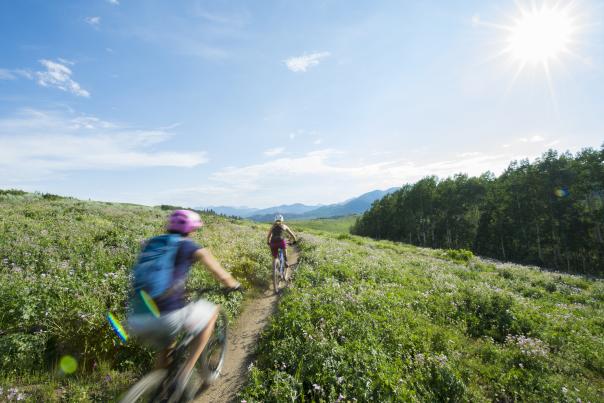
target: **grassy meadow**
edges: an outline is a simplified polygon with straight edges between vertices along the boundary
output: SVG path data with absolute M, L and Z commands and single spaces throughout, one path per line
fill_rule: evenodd
M 438 401 L 541 401 L 604 402 L 604 281 L 578 276 L 541 271 L 535 268 L 480 260 L 467 251 L 425 249 L 386 241 L 374 241 L 344 233 L 332 234 L 291 222 L 292 229 L 302 232 L 301 258 L 293 286 L 283 294 L 278 311 L 262 335 L 248 383 L 239 396 L 249 402 Z M 134 205 L 83 201 L 47 195 L 0 190 L 0 401 L 110 401 L 151 366 L 152 353 L 131 340 L 123 345 L 104 319 L 107 311 L 124 320 L 129 271 L 143 239 L 161 232 L 168 210 Z M 206 227 L 194 238 L 209 247 L 226 268 L 249 287 L 248 297 L 270 286 L 270 257 L 265 245 L 267 226 L 205 214 Z M 234 293 L 228 297 L 212 296 L 236 317 L 244 297 Z M 60 357 L 73 356 L 79 366 L 73 374 L 64 374 L 57 365 Z M 213 282 L 205 272 L 194 270 L 190 283 L 192 289 Z
M 344 233 L 346 234 L 350 232 L 350 228 L 354 225 L 358 216 L 354 215 L 346 216 L 334 218 L 323 218 L 307 220 L 291 220 L 288 224 L 294 231 L 297 230 L 333 233 Z
M 0 191 L 0 337 L 0 401 L 22 398 L 28 401 L 108 401 L 125 389 L 139 375 L 150 368 L 153 354 L 133 341 L 122 344 L 105 319 L 106 312 L 111 312 L 123 322 L 128 291 L 129 272 L 143 240 L 162 231 L 168 211 L 158 208 L 121 204 L 81 201 L 57 196 Z M 206 226 L 194 236 L 197 241 L 211 250 L 223 265 L 252 290 L 268 287 L 270 276 L 270 257 L 264 242 L 264 231 L 253 225 L 205 214 Z M 235 292 L 226 299 L 221 294 L 212 297 L 226 307 L 231 316 L 237 316 L 243 297 Z M 68 376 L 58 369 L 59 358 L 69 355 L 75 358 L 78 365 L 76 372 Z M 215 283 L 205 271 L 193 269 L 190 284 L 193 288 Z
M 368 401 L 435 402 L 508 402 L 517 401 L 596 402 L 604 400 L 604 282 L 578 276 L 546 272 L 534 268 L 479 260 L 469 252 L 433 250 L 342 234 L 329 237 L 306 236 L 302 244 L 302 259 L 292 287 L 281 301 L 279 311 L 262 336 L 257 361 L 251 366 L 249 383 L 240 396 L 248 402 L 276 402 L 295 401 L 318 402 Z

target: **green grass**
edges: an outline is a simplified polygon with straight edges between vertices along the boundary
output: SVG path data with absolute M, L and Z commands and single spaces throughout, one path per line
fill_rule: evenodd
M 284 294 L 279 309 L 260 339 L 256 362 L 250 367 L 250 379 L 241 397 L 249 402 L 316 401 L 504 401 L 604 401 L 604 281 L 543 271 L 534 268 L 483 261 L 466 251 L 424 249 L 386 241 L 373 241 L 342 232 L 332 234 L 291 223 L 293 230 L 303 231 L 301 259 L 292 288 Z M 130 269 L 142 239 L 160 233 L 168 210 L 132 205 L 81 201 L 54 196 L 0 191 L 0 401 L 14 399 L 22 393 L 27 401 L 110 401 L 151 366 L 152 352 L 132 341 L 122 345 L 103 317 L 109 310 L 123 321 Z M 270 287 L 270 257 L 264 243 L 268 226 L 207 215 L 203 217 L 207 225 L 195 239 L 211 249 L 225 267 L 254 291 Z M 79 362 L 77 372 L 68 376 L 58 372 L 57 360 L 70 354 Z M 232 317 L 238 314 L 243 298 L 235 293 L 228 298 L 215 296 Z M 203 270 L 193 271 L 190 285 L 194 288 L 213 281 Z
M 146 238 L 161 233 L 168 211 L 157 208 L 111 203 L 87 202 L 50 195 L 24 194 L 12 191 L 0 193 L 0 331 L 0 386 L 5 394 L 0 394 L 0 401 L 7 399 L 8 390 L 15 387 L 30 401 L 84 400 L 107 401 L 119 393 L 138 376 L 150 368 L 153 353 L 132 341 L 122 345 L 104 318 L 109 311 L 124 321 L 130 270 L 142 241 Z M 269 286 L 270 272 L 270 256 L 264 243 L 264 230 L 255 225 L 205 214 L 206 226 L 194 236 L 196 241 L 209 248 L 226 268 L 251 289 L 263 289 Z M 212 297 L 224 306 L 232 317 L 237 315 L 242 302 L 241 294 L 231 294 L 228 299 L 221 295 Z M 78 370 L 72 376 L 62 376 L 58 370 L 57 362 L 64 354 L 77 358 Z M 192 270 L 189 286 L 196 287 L 214 282 L 206 270 Z
M 342 234 L 330 238 L 307 236 L 302 243 L 302 263 L 298 269 L 293 286 L 282 300 L 279 311 L 261 338 L 258 357 L 250 372 L 250 381 L 240 397 L 250 402 L 312 401 L 317 402 L 362 401 L 465 401 L 469 402 L 508 401 L 604 401 L 604 282 L 571 275 L 552 273 L 510 264 L 494 264 L 474 258 L 469 253 L 423 249 L 385 241 L 371 241 L 363 238 Z
M 298 230 L 307 231 L 315 231 L 331 233 L 349 233 L 352 225 L 356 222 L 357 216 L 352 214 L 351 216 L 347 216 L 335 218 L 324 218 L 308 220 L 292 220 L 289 224 L 294 231 Z

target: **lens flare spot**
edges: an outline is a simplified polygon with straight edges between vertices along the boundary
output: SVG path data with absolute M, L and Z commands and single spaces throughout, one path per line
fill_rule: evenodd
M 128 339 L 128 335 L 122 325 L 112 313 L 108 313 L 107 315 L 107 319 L 115 333 L 117 334 L 121 341 L 125 343 Z
M 560 198 L 567 197 L 570 193 L 567 188 L 563 187 L 559 188 L 557 188 L 554 190 L 554 194 L 558 197 Z
M 157 306 L 157 305 L 153 299 L 148 293 L 141 289 L 140 294 L 142 299 L 147 307 L 151 313 L 155 318 L 159 318 L 160 316 L 160 312 Z
M 70 374 L 74 373 L 77 369 L 78 365 L 77 361 L 73 356 L 69 355 L 66 355 L 60 358 L 59 364 L 60 370 L 65 374 Z

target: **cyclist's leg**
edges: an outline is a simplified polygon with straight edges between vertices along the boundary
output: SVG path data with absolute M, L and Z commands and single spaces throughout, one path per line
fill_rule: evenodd
M 270 245 L 271 252 L 273 259 L 273 268 L 274 270 L 279 267 L 279 252 L 278 254 L 279 248 L 279 244 L 280 243 L 272 241 Z
M 277 250 L 276 254 L 278 259 L 280 259 L 279 256 L 279 251 L 281 251 L 283 255 L 283 259 L 284 267 L 288 267 L 287 262 L 287 243 L 285 239 L 281 239 L 275 243 L 275 246 Z
M 289 268 L 287 253 L 287 244 L 285 240 L 282 245 L 283 249 L 284 266 L 287 268 L 288 266 Z
M 190 351 L 190 355 L 180 371 L 179 378 L 179 384 L 184 390 L 189 376 L 207 343 L 214 329 L 220 308 L 216 307 L 214 312 L 206 327 L 194 338 L 189 347 Z
M 171 360 L 170 355 L 173 350 L 175 346 L 174 342 L 169 345 L 169 346 L 165 348 L 157 354 L 156 359 L 155 369 L 164 369 L 168 368 L 171 362 Z

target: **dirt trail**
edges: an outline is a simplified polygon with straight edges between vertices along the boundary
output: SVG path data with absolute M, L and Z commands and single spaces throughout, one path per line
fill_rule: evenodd
M 232 402 L 247 379 L 248 367 L 252 360 L 260 334 L 277 307 L 278 297 L 271 287 L 258 298 L 248 301 L 234 326 L 230 329 L 228 347 L 224 367 L 221 374 L 216 383 L 203 392 L 195 402 L 199 403 L 222 402 Z M 288 260 L 291 267 L 295 268 L 298 261 L 298 249 L 293 247 L 288 250 Z

